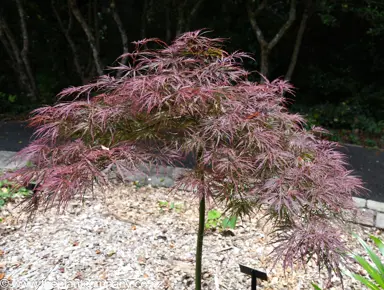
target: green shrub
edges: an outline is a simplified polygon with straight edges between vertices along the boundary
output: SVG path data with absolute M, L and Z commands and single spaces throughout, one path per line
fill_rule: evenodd
M 358 101 L 353 100 L 351 101 L 347 101 L 337 104 L 332 104 L 328 103 L 317 105 L 310 107 L 301 105 L 296 105 L 292 106 L 291 110 L 297 112 L 306 116 L 307 121 L 306 128 L 309 129 L 313 126 L 323 126 L 333 134 L 327 138 L 333 141 L 363 145 L 369 147 L 383 147 L 384 143 L 381 137 L 384 132 L 384 121 L 374 117 L 368 108 L 360 104 Z
M 208 211 L 207 218 L 205 225 L 206 230 L 219 228 L 219 230 L 233 229 L 236 227 L 237 217 L 238 216 L 233 215 L 229 217 L 225 217 L 221 212 L 215 209 L 211 209 L 213 210 Z
M 19 187 L 12 183 L 7 181 L 8 180 L 1 180 L 0 183 L 0 208 L 2 207 L 9 201 L 19 197 L 25 197 L 30 195 L 31 193 L 32 192 L 24 187 Z

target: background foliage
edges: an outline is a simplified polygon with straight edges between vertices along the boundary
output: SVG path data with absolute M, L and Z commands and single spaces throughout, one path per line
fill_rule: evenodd
M 0 2 L 0 58 L 2 62 L 0 69 L 0 116 L 18 115 L 40 105 L 54 102 L 55 96 L 63 87 L 87 83 L 98 75 L 97 62 L 104 69 L 117 64 L 116 57 L 133 49 L 132 41 L 155 36 L 169 41 L 182 32 L 203 28 L 213 29 L 215 36 L 229 38 L 228 51 L 240 48 L 244 51 L 253 52 L 255 60 L 246 61 L 247 70 L 260 70 L 262 46 L 256 35 L 247 12 L 252 12 L 266 40 L 271 42 L 289 18 L 290 8 L 295 7 L 295 19 L 269 53 L 268 74 L 269 79 L 287 76 L 287 71 L 292 59 L 295 46 L 299 48 L 296 65 L 291 80 L 297 89 L 294 110 L 306 114 L 315 124 L 322 125 L 339 133 L 334 138 L 347 142 L 373 146 L 384 146 L 380 137 L 383 133 L 384 95 L 384 51 L 379 48 L 384 47 L 384 4 L 376 0 L 292 0 L 288 1 L 276 0 L 265 1 L 251 0 L 201 0 L 197 1 L 151 0 L 29 0 L 5 0 Z M 23 50 L 28 58 L 32 76 L 23 85 L 22 72 L 26 70 L 23 60 Z M 26 47 L 22 31 L 20 6 L 24 12 L 23 18 L 28 39 Z M 301 42 L 298 42 L 300 29 L 303 23 L 304 15 L 308 16 L 305 23 Z M 12 49 L 9 34 L 13 37 L 17 49 Z M 15 51 L 19 52 L 20 60 L 19 64 Z M 82 17 L 82 22 L 78 20 L 77 11 Z M 84 25 L 88 27 L 89 33 L 85 32 Z

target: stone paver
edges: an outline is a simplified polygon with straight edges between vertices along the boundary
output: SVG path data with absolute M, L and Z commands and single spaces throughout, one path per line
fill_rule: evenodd
M 377 213 L 376 221 L 375 226 L 378 228 L 384 229 L 384 213 Z
M 357 207 L 361 208 L 365 208 L 367 204 L 367 200 L 362 198 L 353 197 L 353 199 Z
M 384 203 L 379 202 L 371 200 L 368 200 L 367 203 L 367 208 L 377 211 L 382 212 L 384 212 Z
M 0 151 L 0 170 L 9 169 L 14 169 L 25 164 L 26 163 L 20 162 L 16 162 L 12 160 L 12 158 L 15 154 L 17 152 L 4 151 Z
M 375 217 L 376 213 L 374 210 L 368 209 L 362 209 L 361 211 L 356 218 L 356 222 L 363 225 L 370 226 L 375 226 Z

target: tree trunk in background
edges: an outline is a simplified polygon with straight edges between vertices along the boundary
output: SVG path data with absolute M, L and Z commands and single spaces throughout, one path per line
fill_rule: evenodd
M 198 0 L 193 7 L 189 14 L 187 21 L 185 25 L 185 31 L 190 31 L 191 29 L 191 23 L 193 19 L 197 13 L 201 5 L 204 1 L 205 0 Z
M 87 83 L 94 77 L 95 73 L 95 69 L 96 67 L 94 61 L 93 53 L 91 48 L 89 45 L 90 52 L 88 55 L 88 60 L 87 58 L 86 66 L 84 71 L 85 77 L 85 82 Z M 93 20 L 92 1 L 87 1 L 87 16 L 86 14 L 87 22 L 88 26 L 91 27 L 93 26 Z
M 306 0 L 306 5 L 300 24 L 296 39 L 293 52 L 291 58 L 290 62 L 289 67 L 285 76 L 285 80 L 290 81 L 291 81 L 292 77 L 294 71 L 296 66 L 299 53 L 301 47 L 302 41 L 307 24 L 308 19 L 310 15 L 310 11 L 309 11 L 312 6 L 312 0 Z
M 13 67 L 18 77 L 19 82 L 21 86 L 22 91 L 24 91 L 34 99 L 35 95 L 30 83 L 30 81 L 26 72 L 25 68 L 20 52 L 20 50 L 17 44 L 16 40 L 4 18 L 0 15 L 0 35 L 1 41 L 13 63 Z
M 177 18 L 176 33 L 176 37 L 185 32 L 184 28 L 185 22 L 185 17 L 184 13 L 186 5 L 186 4 L 188 0 L 181 1 L 181 3 L 180 4 L 178 0 L 176 0 L 174 4 L 177 9 Z
M 141 18 L 141 24 L 140 33 L 141 39 L 147 38 L 146 37 L 146 26 L 147 22 L 148 4 L 148 0 L 143 0 L 143 8 Z
M 261 82 L 263 82 L 265 81 L 264 76 L 266 79 L 269 73 L 269 57 L 270 51 L 267 46 L 261 46 L 260 62 L 260 66 Z
M 96 46 L 99 52 L 100 50 L 100 37 L 99 24 L 98 7 L 98 1 L 96 0 L 93 3 L 93 9 L 94 27 L 94 32 L 95 36 Z
M 194 17 L 199 9 L 204 0 L 200 0 L 194 1 L 196 3 L 189 9 L 187 8 L 188 4 L 188 0 L 181 1 L 181 3 L 177 0 L 173 2 L 175 3 L 174 4 L 177 9 L 177 19 L 176 32 L 176 36 L 178 36 L 181 34 L 190 30 L 191 22 Z
M 84 84 L 84 77 L 82 69 L 80 65 L 79 58 L 79 57 L 76 46 L 69 33 L 72 23 L 72 15 L 69 10 L 69 22 L 67 30 L 64 26 L 60 16 L 55 6 L 55 1 L 53 0 L 51 1 L 52 7 L 52 9 L 57 20 L 60 28 L 62 31 L 66 39 L 67 40 L 73 56 L 73 60 L 75 68 L 76 71 L 82 83 Z
M 171 42 L 172 34 L 172 29 L 171 14 L 172 2 L 171 0 L 167 0 L 165 6 L 165 15 L 166 25 L 165 23 L 166 29 L 166 36 L 165 38 L 167 43 L 169 43 Z
M 247 0 L 247 4 L 246 6 L 249 20 L 252 28 L 259 43 L 261 52 L 261 59 L 260 72 L 261 76 L 260 81 L 262 83 L 266 82 L 264 78 L 268 78 L 269 68 L 269 55 L 271 51 L 281 39 L 283 36 L 292 25 L 296 18 L 296 0 L 290 0 L 290 9 L 288 18 L 286 21 L 272 39 L 270 42 L 266 41 L 263 33 L 257 22 L 257 17 L 261 11 L 265 9 L 267 5 L 267 0 L 263 0 L 255 10 L 253 9 L 252 5 L 251 0 Z
M 20 18 L 21 30 L 23 41 L 23 47 L 20 54 L 24 64 L 26 72 L 27 75 L 29 80 L 33 95 L 31 95 L 32 101 L 36 101 L 38 99 L 38 95 L 39 95 L 35 80 L 33 75 L 28 56 L 29 50 L 29 42 L 26 24 L 25 19 L 25 15 L 21 0 L 16 0 L 17 7 L 19 16 Z
M 122 42 L 123 50 L 123 54 L 125 54 L 129 52 L 129 46 L 128 37 L 123 24 L 119 15 L 117 11 L 116 6 L 115 0 L 111 0 L 111 9 L 113 18 L 119 30 Z M 120 64 L 125 65 L 127 62 L 127 57 L 123 57 Z M 123 73 L 124 72 L 120 70 L 117 74 L 117 77 L 121 77 Z
M 12 50 L 11 46 L 4 33 L 2 29 L 2 26 L 0 21 L 0 40 L 2 43 L 4 48 L 8 55 L 11 60 L 12 66 L 11 64 L 12 69 L 16 69 L 15 64 L 17 64 L 17 61 L 15 55 L 15 51 Z
M 69 2 L 71 6 L 72 12 L 77 20 L 80 24 L 86 35 L 88 40 L 88 42 L 91 48 L 94 62 L 98 76 L 103 74 L 102 64 L 99 55 L 99 49 L 98 51 L 96 40 L 89 26 L 85 20 L 78 7 L 77 8 L 76 0 L 69 0 Z
M 8 40 L 6 36 L 4 31 L 2 29 L 2 25 L 0 22 L 0 40 L 2 43 L 11 61 L 10 66 L 17 76 L 19 84 L 22 90 L 29 92 L 30 88 L 28 83 L 28 79 L 26 75 L 21 73 L 24 71 L 24 70 L 20 56 L 17 56 L 18 52 L 12 49 L 11 45 Z

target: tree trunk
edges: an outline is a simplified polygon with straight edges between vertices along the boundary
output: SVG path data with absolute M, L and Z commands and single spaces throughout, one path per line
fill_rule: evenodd
M 269 59 L 268 59 L 270 52 L 276 45 L 280 41 L 283 36 L 292 25 L 296 18 L 296 0 L 290 0 L 290 7 L 288 19 L 286 21 L 272 39 L 268 42 L 265 38 L 263 33 L 257 22 L 257 16 L 266 8 L 267 4 L 267 0 L 263 0 L 255 10 L 253 9 L 252 5 L 251 0 L 247 0 L 246 6 L 249 20 L 252 28 L 259 43 L 261 52 L 261 60 L 260 71 L 261 75 L 260 82 L 262 83 L 268 78 L 269 68 Z
M 113 18 L 119 30 L 122 42 L 123 49 L 123 53 L 125 54 L 129 52 L 129 46 L 128 37 L 123 24 L 119 15 L 117 11 L 116 6 L 115 0 L 111 0 L 111 9 Z M 127 62 L 127 57 L 123 57 L 120 64 L 125 65 Z M 117 77 L 121 77 L 123 73 L 122 69 L 117 73 Z
M 146 28 L 147 22 L 148 4 L 148 0 L 144 0 L 143 8 L 141 18 L 141 24 L 140 33 L 141 39 L 147 38 L 146 37 Z
M 94 31 L 96 43 L 96 48 L 97 46 L 98 51 L 100 51 L 100 35 L 99 26 L 98 9 L 98 1 L 96 0 L 93 3 L 93 7 L 94 25 Z
M 204 194 L 201 198 L 199 205 L 199 222 L 197 240 L 196 255 L 195 276 L 195 290 L 201 290 L 202 267 L 202 263 L 203 241 L 204 236 L 205 218 L 205 197 Z
M 307 24 L 308 19 L 310 14 L 309 10 L 312 5 L 312 0 L 308 0 L 307 2 L 306 0 L 306 7 L 303 13 L 296 39 L 293 52 L 291 58 L 289 66 L 287 72 L 285 76 L 285 80 L 290 81 L 292 78 L 292 76 L 296 66 L 299 53 L 301 47 L 302 41 Z
M 78 7 L 77 8 L 76 0 L 69 0 L 69 2 L 71 6 L 72 12 L 77 20 L 80 24 L 86 35 L 87 36 L 88 42 L 91 48 L 95 66 L 97 71 L 98 75 L 102 75 L 103 73 L 102 64 L 99 55 L 99 49 L 98 51 L 96 40 L 94 35 L 93 35 L 89 26 L 85 20 Z
M 60 16 L 55 6 L 55 1 L 53 0 L 51 2 L 53 11 L 56 18 L 58 22 L 59 26 L 63 33 L 68 43 L 71 50 L 73 56 L 73 60 L 75 68 L 76 71 L 80 79 L 83 84 L 85 83 L 83 72 L 81 66 L 80 67 L 79 57 L 76 46 L 69 33 L 71 25 L 72 19 L 72 15 L 73 14 L 69 13 L 70 21 L 69 19 L 69 24 L 67 30 L 64 26 Z
M 184 15 L 186 4 L 188 0 L 185 0 L 180 3 L 177 1 L 176 0 L 175 6 L 178 8 L 177 19 L 176 36 L 178 36 L 184 32 L 185 32 L 185 13 Z
M 18 52 L 13 51 L 11 47 L 11 46 L 4 33 L 2 30 L 1 23 L 0 26 L 0 40 L 2 43 L 10 59 L 10 66 L 15 73 L 18 79 L 19 84 L 22 90 L 26 90 L 29 91 L 30 89 L 27 85 L 26 80 L 27 82 L 27 76 L 23 77 L 21 74 L 21 70 L 23 70 L 23 67 L 20 68 L 19 64 L 17 61 L 17 56 L 14 55 Z
M 260 71 L 261 77 L 260 82 L 263 83 L 266 81 L 266 77 L 268 76 L 269 72 L 269 58 L 270 50 L 266 47 L 262 46 L 264 47 L 261 47 L 261 54 Z
M 0 25 L 0 40 L 2 43 L 8 55 L 11 60 L 12 64 L 11 66 L 14 70 L 15 68 L 14 64 L 18 64 L 17 63 L 15 55 L 16 52 L 12 50 L 11 46 L 8 41 L 3 31 L 2 32 L 1 22 Z
M 165 11 L 165 15 L 166 25 L 165 23 L 166 30 L 166 34 L 165 38 L 167 43 L 170 43 L 172 35 L 172 31 L 171 16 L 171 10 L 172 4 L 171 0 L 167 0 L 166 3 Z
M 33 99 L 34 93 L 30 83 L 30 81 L 26 72 L 24 64 L 20 54 L 20 51 L 15 38 L 8 26 L 4 18 L 0 17 L 0 37 L 3 44 L 11 59 L 16 66 L 15 70 L 18 76 L 19 80 L 22 90 L 27 92 Z
M 190 31 L 191 27 L 191 23 L 193 19 L 197 13 L 201 5 L 204 1 L 205 0 L 198 0 L 193 7 L 188 16 L 188 19 L 185 25 L 185 31 Z
M 28 77 L 33 94 L 31 97 L 32 97 L 32 101 L 36 101 L 38 97 L 39 94 L 36 85 L 35 81 L 30 64 L 28 56 L 29 50 L 29 42 L 27 30 L 26 26 L 24 10 L 22 5 L 21 0 L 16 0 L 17 7 L 19 16 L 20 18 L 21 30 L 23 41 L 23 47 L 20 53 L 22 59 L 25 67 L 26 73 Z

